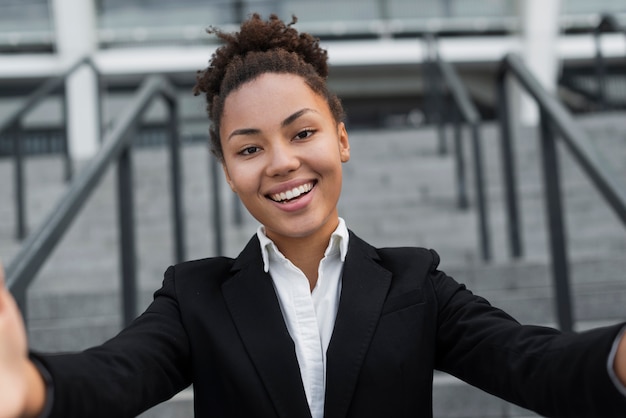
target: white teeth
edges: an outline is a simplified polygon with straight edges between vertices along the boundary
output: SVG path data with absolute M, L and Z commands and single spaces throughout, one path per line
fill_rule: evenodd
M 271 195 L 272 200 L 279 202 L 282 201 L 290 200 L 299 196 L 311 190 L 313 185 L 309 184 L 305 184 L 288 191 L 275 194 Z

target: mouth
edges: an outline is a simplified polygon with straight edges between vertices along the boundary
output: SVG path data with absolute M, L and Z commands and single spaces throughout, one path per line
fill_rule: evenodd
M 287 203 L 296 200 L 309 193 L 313 188 L 315 184 L 314 182 L 310 182 L 291 189 L 284 192 L 268 195 L 268 198 L 275 202 L 280 203 Z

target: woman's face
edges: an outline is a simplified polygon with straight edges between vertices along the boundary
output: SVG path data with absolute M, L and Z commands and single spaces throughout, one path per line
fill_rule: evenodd
M 226 98 L 220 128 L 220 134 L 224 157 L 223 165 L 228 183 L 252 215 L 265 226 L 266 233 L 279 247 L 293 238 L 321 239 L 327 241 L 338 224 L 337 205 L 342 185 L 342 163 L 349 160 L 349 143 L 344 124 L 335 121 L 325 100 L 311 89 L 300 76 L 289 74 L 266 73 L 251 81 L 244 84 Z

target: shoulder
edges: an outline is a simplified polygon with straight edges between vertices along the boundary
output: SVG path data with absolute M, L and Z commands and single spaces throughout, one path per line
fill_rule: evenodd
M 191 281 L 198 278 L 207 281 L 217 282 L 221 283 L 236 272 L 251 265 L 257 268 L 262 262 L 258 238 L 254 235 L 239 255 L 235 258 L 221 256 L 205 258 L 183 262 L 169 267 L 165 274 L 166 280 L 170 277 L 178 281 L 182 280 Z
M 178 299 L 187 297 L 196 294 L 212 294 L 218 292 L 222 284 L 230 275 L 234 260 L 226 257 L 212 257 L 201 259 L 188 261 L 169 266 L 165 271 L 162 286 L 155 292 L 154 296 L 168 296 Z
M 412 274 L 421 273 L 422 276 L 426 276 L 437 271 L 441 259 L 435 250 L 421 247 L 387 247 L 377 248 L 363 240 L 351 231 L 350 236 L 349 252 L 351 251 L 374 259 L 384 268 L 395 273 L 411 272 Z
M 201 259 L 186 261 L 169 267 L 166 272 L 166 275 L 172 275 L 178 280 L 185 278 L 202 277 L 211 277 L 220 276 L 220 273 L 225 273 L 231 270 L 235 259 L 227 257 L 211 257 Z

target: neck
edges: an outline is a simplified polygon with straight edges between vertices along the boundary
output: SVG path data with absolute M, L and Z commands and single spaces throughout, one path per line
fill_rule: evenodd
M 309 244 L 301 242 L 295 242 L 279 248 L 284 255 L 297 267 L 305 274 L 309 282 L 311 291 L 313 290 L 317 282 L 319 265 L 324 255 L 324 252 L 328 244 L 328 240 L 326 243 L 320 243 Z
M 275 244 L 284 256 L 288 259 L 305 274 L 309 282 L 312 291 L 317 283 L 318 275 L 318 268 L 330 241 L 331 235 L 338 225 L 338 221 L 329 231 L 320 231 L 319 233 L 304 237 L 276 237 L 268 236 Z

